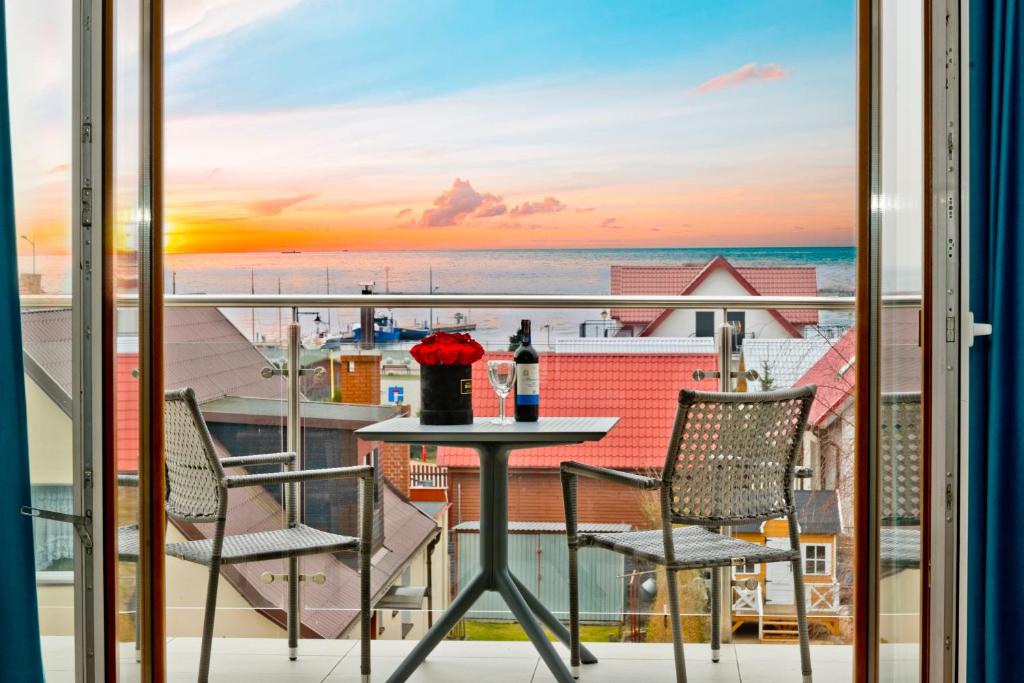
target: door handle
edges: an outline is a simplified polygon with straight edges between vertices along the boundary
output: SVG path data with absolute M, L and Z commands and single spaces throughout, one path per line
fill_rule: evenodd
M 969 346 L 973 348 L 976 337 L 985 336 L 990 336 L 993 332 L 993 328 L 992 324 L 986 323 L 975 323 L 973 312 L 968 312 L 968 332 Z

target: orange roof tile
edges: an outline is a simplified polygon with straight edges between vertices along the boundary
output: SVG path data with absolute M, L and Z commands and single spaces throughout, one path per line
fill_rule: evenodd
M 718 361 L 713 354 L 661 354 L 655 355 L 619 354 L 548 354 L 541 357 L 541 414 L 548 416 L 613 416 L 621 418 L 619 424 L 601 442 L 516 451 L 510 455 L 510 466 L 520 468 L 557 468 L 563 460 L 577 460 L 602 466 L 627 469 L 660 468 L 664 462 L 680 390 L 684 388 L 714 390 L 717 383 L 712 379 L 697 382 L 692 379 L 693 370 L 714 371 Z M 473 405 L 476 416 L 492 416 L 497 414 L 497 399 L 486 376 L 486 360 L 508 358 L 510 354 L 489 354 L 473 366 Z M 439 449 L 438 463 L 450 467 L 478 467 L 478 455 L 468 449 L 446 447 Z M 512 409 L 511 397 L 507 409 Z

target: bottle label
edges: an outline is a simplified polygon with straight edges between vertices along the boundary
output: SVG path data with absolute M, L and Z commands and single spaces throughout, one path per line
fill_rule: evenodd
M 539 387 L 540 383 L 539 370 L 539 364 L 527 364 L 521 363 L 516 365 L 516 405 L 539 405 Z

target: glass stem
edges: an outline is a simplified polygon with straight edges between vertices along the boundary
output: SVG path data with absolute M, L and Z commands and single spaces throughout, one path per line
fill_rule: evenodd
M 505 423 L 505 406 L 507 394 L 502 394 L 499 398 L 499 419 L 501 423 Z

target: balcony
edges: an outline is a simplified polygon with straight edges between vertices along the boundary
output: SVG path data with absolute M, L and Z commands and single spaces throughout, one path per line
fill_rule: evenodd
M 199 386 L 202 411 L 218 443 L 232 456 L 285 449 L 297 415 L 300 448 L 307 468 L 375 462 L 381 475 L 378 527 L 380 550 L 374 557 L 374 680 L 383 679 L 456 595 L 476 555 L 474 533 L 479 492 L 476 462 L 457 449 L 400 448 L 356 439 L 355 428 L 417 410 L 417 391 L 406 388 L 398 402 L 388 384 L 396 377 L 415 384 L 418 375 L 392 372 L 408 354 L 407 348 L 318 350 L 301 317 L 304 310 L 336 311 L 368 299 L 344 296 L 268 297 L 177 295 L 167 299 L 167 387 Z M 510 565 L 557 615 L 565 616 L 565 539 L 556 464 L 565 459 L 633 458 L 612 465 L 646 474 L 659 467 L 679 387 L 759 390 L 767 366 L 775 389 L 806 383 L 818 373 L 832 378 L 826 404 L 807 437 L 802 458 L 817 474 L 795 500 L 809 547 L 807 570 L 820 575 L 806 589 L 812 633 L 812 662 L 819 680 L 852 680 L 849 531 L 840 523 L 850 502 L 851 451 L 835 452 L 851 417 L 852 380 L 842 346 L 850 337 L 811 337 L 748 341 L 741 352 L 716 340 L 625 338 L 541 345 L 546 369 L 545 407 L 553 415 L 582 411 L 579 389 L 605 402 L 585 409 L 623 417 L 606 444 L 537 450 L 529 462 L 513 460 Z M 211 680 L 247 680 L 263 673 L 277 680 L 358 680 L 357 608 L 338 586 L 351 578 L 352 568 L 330 558 L 325 562 L 305 558 L 299 571 L 310 579 L 322 574 L 326 582 L 305 588 L 301 625 L 320 637 L 303 639 L 297 663 L 285 658 L 286 601 L 279 562 L 223 572 L 226 588 L 219 601 Z M 584 641 L 603 661 L 585 670 L 586 680 L 674 680 L 662 574 L 642 560 L 592 551 L 583 560 L 595 578 L 584 590 Z M 799 654 L 793 638 L 793 601 L 772 592 L 780 578 L 759 567 L 734 576 L 729 591 L 722 663 L 709 662 L 710 584 L 694 574 L 684 602 L 689 677 L 697 681 L 776 680 L 792 680 L 799 672 Z M 412 680 L 476 680 L 493 668 L 494 681 L 550 681 L 548 671 L 528 642 L 509 615 L 482 600 L 466 620 L 461 621 Z M 429 300 L 436 305 L 564 310 L 619 305 L 679 310 L 712 307 L 849 309 L 848 298 L 750 297 L 742 300 L 702 297 L 525 297 L 391 295 L 373 299 L 375 305 L 414 308 Z M 202 572 L 171 557 L 168 562 L 168 646 L 171 680 L 195 676 L 204 583 Z M 610 497 L 597 488 L 581 498 L 581 523 L 627 529 L 650 528 L 649 501 L 630 495 Z M 315 484 L 306 489 L 303 512 L 309 524 L 341 530 L 352 526 L 352 490 Z M 68 676 L 61 663 L 70 661 L 67 617 L 71 608 L 54 599 L 44 608 L 51 681 Z M 231 509 L 259 528 L 279 525 L 287 497 L 270 488 L 231 501 Z M 121 563 L 121 596 L 124 673 L 131 681 L 137 583 L 134 563 Z M 246 339 L 244 317 L 252 309 L 295 321 L 278 342 Z M 118 365 L 125 397 L 134 390 L 134 357 L 130 338 L 120 345 Z M 479 367 L 474 378 L 478 416 L 494 414 L 496 399 Z M 891 632 L 890 664 L 916 657 L 912 634 Z M 785 533 L 767 525 L 733 528 L 735 536 L 766 544 Z M 613 365 L 643 391 L 619 392 L 599 383 Z M 171 523 L 168 540 L 204 538 L 205 529 Z M 396 588 L 415 588 L 423 600 L 412 606 L 387 601 Z M 134 490 L 121 488 L 118 502 L 126 522 L 135 519 Z M 35 300 L 41 307 L 24 313 L 55 325 L 53 301 Z M 118 458 L 123 471 L 135 469 L 131 440 Z M 122 429 L 132 423 L 131 401 L 118 412 Z M 32 322 L 26 325 L 30 367 L 36 338 Z M 899 582 L 918 569 L 910 564 L 892 575 Z M 47 376 L 53 358 L 40 357 L 39 377 Z M 505 348 L 495 343 L 489 356 L 504 357 Z M 42 452 L 45 435 L 38 431 L 35 452 Z M 900 311 L 914 300 L 889 302 Z M 302 373 L 287 372 L 295 358 Z

